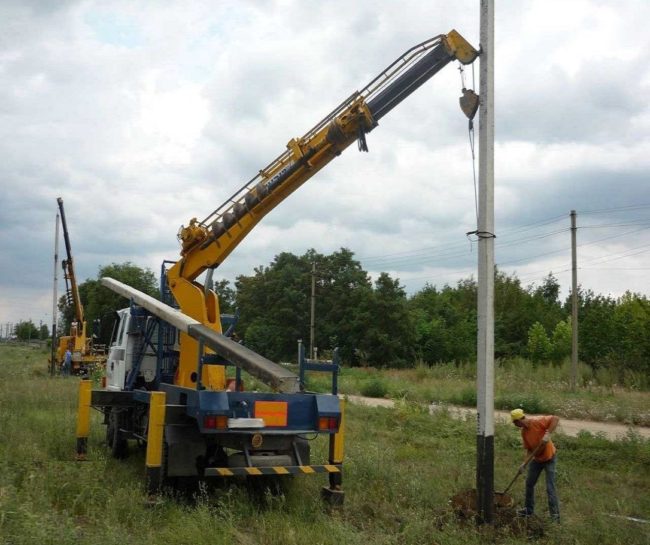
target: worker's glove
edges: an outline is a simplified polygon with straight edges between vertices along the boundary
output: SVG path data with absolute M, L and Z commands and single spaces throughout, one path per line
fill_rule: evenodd
M 547 443 L 551 440 L 551 436 L 549 432 L 547 430 L 544 435 L 542 439 L 542 441 L 545 445 Z
M 522 464 L 521 464 L 518 470 L 518 474 L 522 474 L 524 473 L 526 468 L 526 464 L 524 463 Z

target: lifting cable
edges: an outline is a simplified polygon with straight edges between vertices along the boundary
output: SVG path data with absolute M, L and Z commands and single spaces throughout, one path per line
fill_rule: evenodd
M 465 233 L 471 244 L 482 238 L 497 238 L 493 233 L 479 231 L 479 213 L 476 162 L 475 133 L 473 119 L 479 107 L 479 97 L 473 89 L 475 88 L 475 77 L 474 66 L 472 63 L 472 89 L 466 88 L 464 69 L 462 64 L 459 64 L 459 70 L 461 81 L 461 89 L 462 95 L 459 100 L 461 109 L 468 119 L 468 136 L 471 155 L 473 178 L 474 196 L 475 202 L 476 230 Z M 476 235 L 476 240 L 472 239 L 470 235 Z

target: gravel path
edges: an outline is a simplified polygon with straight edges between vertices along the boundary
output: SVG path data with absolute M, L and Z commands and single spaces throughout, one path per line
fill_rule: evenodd
M 569 436 L 577 436 L 580 431 L 587 431 L 593 434 L 602 434 L 608 439 L 613 440 L 623 438 L 631 429 L 645 439 L 650 439 L 650 427 L 634 426 L 628 426 L 624 424 L 581 420 L 570 420 L 562 418 L 558 427 L 559 432 Z M 447 405 L 433 404 L 428 408 L 431 413 L 441 410 L 447 410 L 449 414 L 457 418 L 474 418 L 476 414 L 476 409 Z M 389 399 L 371 398 L 352 395 L 347 395 L 347 399 L 352 403 L 375 407 L 393 408 L 395 401 Z M 495 411 L 495 420 L 503 422 L 510 422 L 509 413 L 505 411 Z

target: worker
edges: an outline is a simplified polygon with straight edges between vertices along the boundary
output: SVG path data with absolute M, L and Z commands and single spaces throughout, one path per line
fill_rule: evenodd
M 62 375 L 65 376 L 69 376 L 71 372 L 72 358 L 71 350 L 67 349 L 64 356 L 64 360 L 62 368 Z
M 551 435 L 557 427 L 560 418 L 554 415 L 531 417 L 526 416 L 521 407 L 511 411 L 511 419 L 514 425 L 521 429 L 523 445 L 527 452 L 526 459 L 534 454 L 528 465 L 528 471 L 525 488 L 525 507 L 517 513 L 523 516 L 533 515 L 535 506 L 534 493 L 535 486 L 542 471 L 545 471 L 549 510 L 552 521 L 560 521 L 559 503 L 556 490 L 556 448 L 551 439 Z M 524 472 L 527 465 L 525 461 L 519 468 L 520 473 Z

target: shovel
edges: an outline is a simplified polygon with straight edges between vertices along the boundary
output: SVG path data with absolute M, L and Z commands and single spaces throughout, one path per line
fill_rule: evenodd
M 503 492 L 497 492 L 496 494 L 503 496 L 509 491 L 519 476 L 527 466 L 530 462 L 546 444 L 546 443 L 542 441 L 538 445 L 535 449 L 525 460 L 522 467 L 517 472 L 507 487 Z

